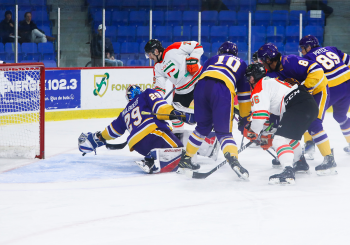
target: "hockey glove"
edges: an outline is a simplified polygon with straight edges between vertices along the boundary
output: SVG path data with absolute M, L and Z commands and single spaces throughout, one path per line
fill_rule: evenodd
M 176 110 L 172 110 L 169 117 L 170 120 L 177 119 L 188 124 L 193 125 L 197 122 L 195 121 L 194 117 L 194 114 L 190 113 L 187 113 Z M 184 116 L 186 117 L 183 117 Z
M 254 132 L 250 130 L 250 127 L 245 127 L 243 132 L 244 138 L 245 136 L 248 140 L 252 141 L 257 139 L 258 136 L 259 135 Z M 246 126 L 250 126 L 249 124 Z
M 193 75 L 197 72 L 199 68 L 198 64 L 199 60 L 198 59 L 193 57 L 188 57 L 190 58 L 186 58 L 187 67 L 187 71 L 192 75 Z
M 271 136 L 274 136 L 270 134 L 268 135 L 262 135 L 260 141 L 260 145 L 263 149 L 264 150 L 268 150 L 272 145 L 273 137 Z
M 96 148 L 101 146 L 106 145 L 106 142 L 102 136 L 100 131 L 95 132 L 97 133 L 93 133 L 89 132 L 85 134 L 86 133 L 83 133 L 79 136 L 78 141 L 78 147 L 79 151 L 83 152 L 83 156 L 87 153 L 94 151 L 96 155 Z
M 241 118 L 243 117 L 239 117 L 238 128 L 240 132 L 241 130 L 241 132 L 243 136 L 245 125 L 246 127 L 249 122 L 250 116 L 250 115 L 246 117 Z

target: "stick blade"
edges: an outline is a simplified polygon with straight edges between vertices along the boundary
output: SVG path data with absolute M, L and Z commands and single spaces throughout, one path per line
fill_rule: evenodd
M 121 144 L 108 144 L 107 142 L 106 147 L 108 150 L 117 150 L 122 149 L 126 146 L 128 142 L 127 141 Z

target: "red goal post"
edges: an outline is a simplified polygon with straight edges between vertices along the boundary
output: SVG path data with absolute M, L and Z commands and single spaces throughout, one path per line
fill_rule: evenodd
M 45 155 L 45 67 L 43 63 L 40 62 L 36 63 L 13 63 L 0 65 L 0 158 L 37 158 L 44 159 Z

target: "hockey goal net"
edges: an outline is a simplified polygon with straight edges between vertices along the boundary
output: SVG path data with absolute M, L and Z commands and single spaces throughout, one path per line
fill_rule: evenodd
M 43 63 L 20 63 L 18 64 L 4 64 L 0 65 L 0 158 L 44 158 L 44 133 L 45 99 L 45 69 Z

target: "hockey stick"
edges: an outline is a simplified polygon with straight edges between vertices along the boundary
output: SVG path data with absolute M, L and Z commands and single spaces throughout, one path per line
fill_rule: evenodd
M 176 88 L 175 86 L 164 98 L 165 101 L 173 92 Z
M 190 177 L 197 179 L 204 179 L 211 175 L 213 173 L 226 164 L 227 160 L 224 161 L 218 165 L 213 169 L 206 173 L 192 172 L 192 176 Z M 253 143 L 255 142 L 251 141 L 250 141 L 238 151 L 238 154 L 245 150 L 247 148 Z M 273 123 L 271 125 L 264 130 L 261 131 L 257 138 L 259 139 L 264 131 L 267 131 L 272 127 Z
M 141 115 L 152 115 L 167 116 L 176 116 L 174 115 L 166 114 L 156 113 L 143 111 L 142 110 Z M 182 117 L 186 118 L 186 116 L 184 115 L 175 115 L 178 117 Z
M 128 142 L 126 140 L 126 142 L 119 144 L 110 144 L 106 143 L 106 148 L 110 150 L 117 150 L 122 149 L 126 146 Z

